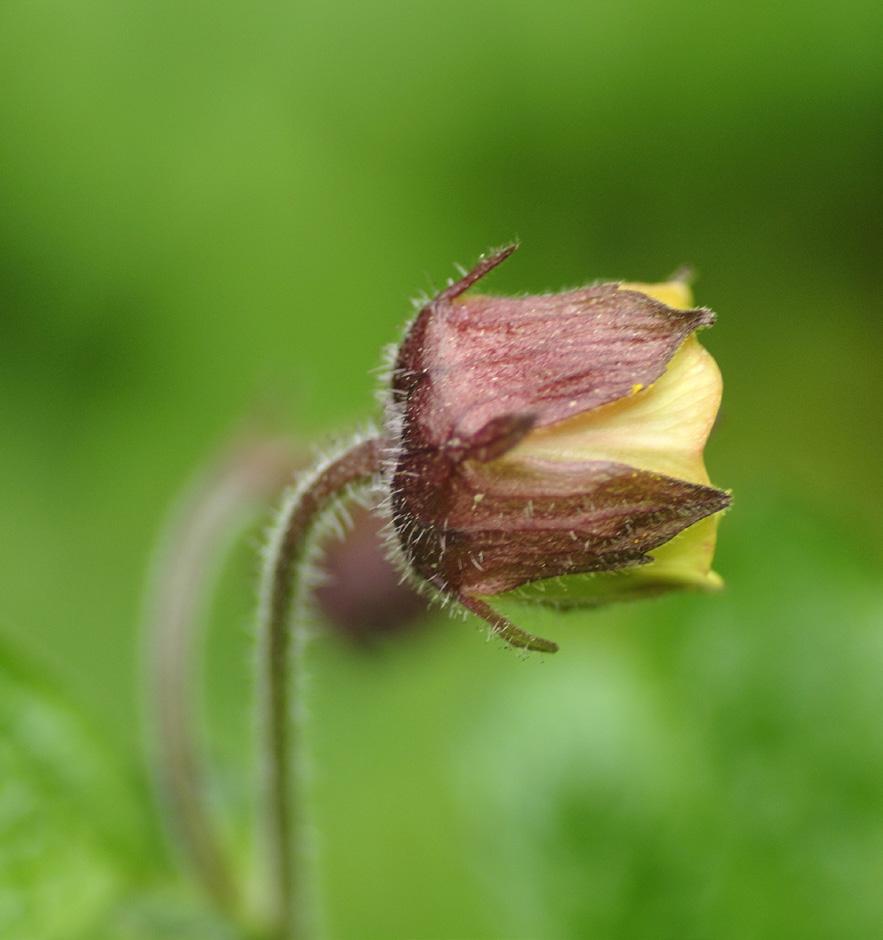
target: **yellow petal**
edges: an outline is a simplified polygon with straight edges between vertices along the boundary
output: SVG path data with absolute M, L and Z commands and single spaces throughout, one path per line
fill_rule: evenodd
M 506 458 L 513 461 L 526 456 L 577 462 L 599 460 L 616 462 L 706 485 L 709 481 L 703 458 L 703 450 L 717 413 L 722 391 L 722 381 L 716 362 L 694 337 L 690 337 L 681 345 L 661 377 L 649 388 L 637 390 L 627 398 L 530 433 Z
M 705 518 L 687 529 L 670 541 L 651 552 L 652 563 L 631 572 L 631 576 L 640 581 L 651 582 L 655 584 L 698 588 L 702 590 L 718 590 L 724 585 L 721 577 L 711 569 L 716 543 L 718 525 L 720 516 L 716 514 Z

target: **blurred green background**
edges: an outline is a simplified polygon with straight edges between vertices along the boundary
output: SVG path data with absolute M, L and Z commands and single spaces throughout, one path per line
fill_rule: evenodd
M 719 311 L 719 325 L 704 337 L 725 375 L 724 409 L 707 457 L 714 482 L 735 489 L 736 505 L 722 525 L 717 567 L 729 584 L 722 597 L 678 597 L 586 615 L 531 614 L 526 624 L 562 643 L 557 657 L 519 659 L 460 622 L 446 620 L 366 655 L 325 634 L 310 648 L 310 798 L 324 926 L 331 938 L 512 938 L 878 938 L 883 935 L 883 650 L 880 259 L 883 212 L 883 24 L 878 3 L 508 2 L 318 3 L 4 0 L 0 13 L 0 936 L 22 938 L 230 937 L 185 881 L 158 828 L 142 746 L 139 615 L 151 547 L 174 494 L 247 412 L 269 403 L 290 435 L 310 441 L 370 419 L 380 346 L 395 339 L 416 294 L 433 289 L 485 248 L 520 236 L 523 250 L 492 278 L 496 292 L 556 289 L 603 277 L 656 280 L 686 261 L 698 268 L 697 299 Z M 259 524 L 228 564 L 214 611 L 207 681 L 218 798 L 231 814 L 230 843 L 243 847 L 249 823 L 251 617 Z

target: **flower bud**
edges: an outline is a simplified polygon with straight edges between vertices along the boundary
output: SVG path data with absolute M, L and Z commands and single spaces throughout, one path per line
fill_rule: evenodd
M 527 600 L 573 606 L 653 593 L 673 587 L 715 587 L 721 582 L 710 570 L 717 524 L 714 516 L 729 505 L 729 495 L 709 485 L 702 452 L 720 402 L 721 383 L 716 364 L 692 334 L 714 322 L 711 310 L 690 307 L 689 289 L 678 280 L 662 285 L 603 283 L 562 293 L 510 298 L 465 294 L 468 288 L 512 253 L 514 245 L 488 257 L 425 306 L 408 329 L 393 366 L 389 404 L 390 458 L 386 473 L 393 530 L 405 568 L 444 597 L 487 619 L 495 631 L 515 645 L 552 651 L 556 645 L 524 633 L 490 607 L 486 599 L 514 591 Z
M 321 566 L 322 581 L 312 592 L 324 619 L 333 630 L 363 648 L 371 647 L 384 638 L 403 634 L 415 629 L 426 619 L 427 603 L 408 583 L 404 582 L 383 551 L 382 519 L 357 503 L 348 510 L 352 523 L 343 538 L 329 536 L 323 547 Z

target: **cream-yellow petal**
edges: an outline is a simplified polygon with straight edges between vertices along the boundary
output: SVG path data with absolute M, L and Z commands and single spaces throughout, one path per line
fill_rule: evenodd
M 703 450 L 717 413 L 722 393 L 721 375 L 715 361 L 694 337 L 689 337 L 679 348 L 662 376 L 648 389 L 636 389 L 632 395 L 603 407 L 530 433 L 506 458 L 513 461 L 525 456 L 571 461 L 607 460 L 621 463 L 706 485 L 709 481 L 703 458 Z
M 634 571 L 635 575 L 661 584 L 668 583 L 708 590 L 716 590 L 722 588 L 723 582 L 719 575 L 711 569 L 716 544 L 719 515 L 712 515 L 701 520 L 671 540 L 650 553 L 653 562 Z

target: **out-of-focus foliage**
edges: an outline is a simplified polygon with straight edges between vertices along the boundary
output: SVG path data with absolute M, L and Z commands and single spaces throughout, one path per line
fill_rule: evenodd
M 230 936 L 203 913 L 189 892 L 170 884 L 142 778 L 129 772 L 98 733 L 80 718 L 74 705 L 4 647 L 0 661 L 0 897 L 0 936 L 44 940 L 105 937 L 121 940 L 140 940 L 160 936 L 197 938 Z
M 131 882 L 141 847 L 131 837 L 138 831 L 133 794 L 100 746 L 67 707 L 13 666 L 11 655 L 4 649 L 0 688 L 0 883 L 0 934 L 7 936 L 62 937 L 77 936 L 120 892 L 121 882 Z
M 186 885 L 171 882 L 142 775 L 131 772 L 90 724 L 82 719 L 75 705 L 6 647 L 0 659 L 0 902 L 0 935 L 31 940 L 73 940 L 99 937 L 117 940 L 150 940 L 159 936 L 192 940 L 229 940 L 232 931 L 209 913 Z
M 697 299 L 717 309 L 720 323 L 704 337 L 725 375 L 724 410 L 707 456 L 714 481 L 735 488 L 736 507 L 723 523 L 717 567 L 729 584 L 720 598 L 681 597 L 589 615 L 522 614 L 522 620 L 562 642 L 559 656 L 523 661 L 454 621 L 361 655 L 328 638 L 312 649 L 310 726 L 320 881 L 332 937 L 879 937 L 883 747 L 879 727 L 883 632 L 879 271 L 883 209 L 883 36 L 876 2 L 751 4 L 514 2 L 278 4 L 6 0 L 0 7 L 0 730 L 0 930 L 29 937 L 223 936 L 223 928 L 200 910 L 155 834 L 138 718 L 141 591 L 152 542 L 171 497 L 244 412 L 269 408 L 301 440 L 368 419 L 380 346 L 396 337 L 413 295 L 431 289 L 486 247 L 520 235 L 524 248 L 493 280 L 494 291 L 552 290 L 603 276 L 656 280 L 686 261 L 698 267 Z M 250 625 L 254 544 L 231 559 L 214 609 L 208 705 L 219 791 L 241 833 L 249 826 Z M 21 676 L 12 647 L 58 676 L 63 694 Z

